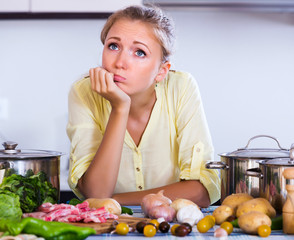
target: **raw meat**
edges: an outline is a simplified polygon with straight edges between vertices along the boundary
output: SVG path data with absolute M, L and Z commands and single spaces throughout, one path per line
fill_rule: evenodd
M 58 204 L 44 203 L 38 208 L 38 212 L 27 213 L 23 214 L 23 217 L 32 217 L 40 219 L 47 221 L 72 222 L 84 222 L 86 223 L 90 222 L 101 223 L 106 222 L 107 219 L 117 219 L 118 217 L 117 215 L 111 214 L 103 207 L 98 209 L 93 208 L 89 208 L 89 204 L 86 200 L 84 202 L 75 206 L 67 204 Z

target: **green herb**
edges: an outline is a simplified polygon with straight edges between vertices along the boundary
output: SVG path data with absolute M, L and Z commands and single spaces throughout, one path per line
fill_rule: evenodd
M 270 219 L 272 220 L 271 229 L 274 230 L 279 230 L 283 229 L 283 216 L 281 215 L 277 217 Z
M 26 176 L 14 174 L 4 178 L 2 184 L 0 185 L 0 189 L 11 192 L 19 196 L 20 206 L 23 212 L 32 212 L 43 203 L 48 202 L 53 203 L 51 204 L 57 203 L 58 197 L 57 189 L 53 187 L 51 183 L 47 181 L 47 177 L 45 173 L 41 171 L 38 174 L 34 175 L 32 171 L 27 171 Z
M 20 220 L 22 215 L 22 211 L 20 207 L 19 196 L 15 194 L 10 192 L 11 191 L 0 190 L 0 219 L 6 219 L 19 221 Z
M 236 220 L 231 221 L 231 225 L 232 224 L 234 228 L 240 228 L 238 224 L 238 218 L 234 219 Z
M 125 214 L 133 215 L 133 210 L 130 208 L 125 207 L 121 206 L 122 211 L 121 212 L 122 214 L 127 213 Z
M 68 204 L 73 205 L 74 205 L 74 206 L 83 202 L 83 201 L 80 200 L 76 198 L 74 198 L 70 200 Z

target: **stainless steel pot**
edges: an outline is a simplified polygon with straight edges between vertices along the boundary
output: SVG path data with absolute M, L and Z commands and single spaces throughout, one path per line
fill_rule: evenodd
M 256 169 L 256 171 L 260 171 L 259 166 L 259 161 L 264 160 L 266 161 L 275 158 L 289 158 L 289 150 L 281 147 L 279 141 L 275 138 L 271 136 L 265 135 L 257 135 L 250 139 L 245 147 L 232 152 L 219 154 L 221 161 L 215 161 L 206 163 L 206 168 L 211 169 L 221 169 L 220 173 L 221 179 L 221 203 L 225 197 L 234 193 L 247 193 L 254 197 L 259 197 L 259 178 L 255 176 L 248 175 L 247 172 L 248 169 Z M 263 137 L 270 138 L 275 140 L 279 148 L 249 148 L 250 143 L 255 139 Z
M 4 177 L 8 176 L 13 173 L 21 175 L 25 175 L 29 170 L 36 174 L 42 171 L 47 175 L 49 181 L 57 190 L 58 194 L 57 198 L 59 199 L 60 191 L 60 157 L 62 154 L 61 152 L 49 151 L 46 150 L 16 149 L 18 143 L 8 141 L 3 143 L 4 149 L 0 151 L 0 185 L 2 182 Z
M 294 167 L 294 144 L 292 144 L 290 151 L 290 158 L 278 158 L 266 161 L 264 160 L 259 161 L 259 171 L 256 171 L 256 169 L 247 169 L 247 175 L 254 177 L 259 179 L 259 193 L 260 197 L 266 198 L 268 200 L 278 213 L 282 213 L 282 209 L 287 197 L 286 181 L 282 174 L 285 169 L 290 167 Z

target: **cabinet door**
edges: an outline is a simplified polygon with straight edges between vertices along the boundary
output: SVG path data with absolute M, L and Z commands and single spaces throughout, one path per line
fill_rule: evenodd
M 129 5 L 142 4 L 142 0 L 31 0 L 31 11 L 34 12 L 112 12 Z
M 28 12 L 30 9 L 30 0 L 0 0 L 0 12 Z

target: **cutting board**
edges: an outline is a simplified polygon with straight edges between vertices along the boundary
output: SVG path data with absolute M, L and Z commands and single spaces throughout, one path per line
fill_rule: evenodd
M 114 230 L 113 223 L 114 221 L 127 223 L 129 226 L 130 227 L 135 228 L 137 223 L 141 221 L 149 222 L 152 219 L 146 218 L 141 218 L 129 216 L 118 216 L 118 219 L 114 220 L 115 219 L 109 219 L 104 223 L 82 223 L 78 222 L 74 223 L 69 223 L 76 226 L 86 227 L 90 227 L 94 229 L 95 229 L 97 234 L 108 233 L 109 233 Z

